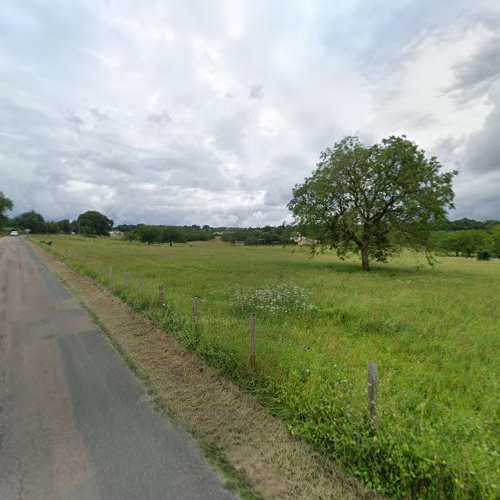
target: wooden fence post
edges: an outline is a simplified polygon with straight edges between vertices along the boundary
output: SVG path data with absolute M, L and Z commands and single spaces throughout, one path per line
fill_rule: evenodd
M 378 375 L 376 365 L 372 361 L 368 361 L 368 385 L 367 389 L 368 401 L 368 418 L 371 425 L 374 429 L 378 429 L 378 422 L 377 407 L 378 403 L 377 399 L 378 395 Z
M 113 278 L 112 277 L 113 271 L 112 264 L 110 264 L 109 267 L 109 279 Z
M 102 276 L 103 266 L 102 260 L 99 265 L 99 272 L 98 276 L 100 280 Z
M 164 285 L 160 283 L 159 288 L 160 303 L 163 307 L 165 305 L 164 298 Z
M 126 285 L 126 271 L 124 271 L 123 274 L 123 286 L 125 289 Z
M 255 349 L 255 325 L 256 319 L 254 314 L 250 318 L 249 324 L 250 346 L 250 363 L 253 368 L 255 365 L 256 356 Z

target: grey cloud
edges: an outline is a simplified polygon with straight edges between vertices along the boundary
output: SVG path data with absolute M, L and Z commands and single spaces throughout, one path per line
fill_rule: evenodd
M 456 80 L 453 88 L 462 91 L 466 91 L 478 93 L 488 91 L 489 87 L 500 77 L 500 37 L 497 37 L 484 45 L 478 53 L 473 55 L 466 61 L 456 68 Z
M 104 111 L 99 110 L 98 108 L 93 107 L 89 110 L 92 115 L 96 121 L 101 122 L 109 120 L 110 118 L 108 113 Z
M 265 193 L 264 200 L 266 207 L 281 207 L 285 206 L 290 200 L 292 196 L 292 188 L 289 186 L 276 184 Z
M 69 124 L 70 124 L 78 128 L 82 127 L 85 125 L 85 121 L 81 117 L 76 114 L 72 113 L 69 113 L 66 118 Z
M 164 111 L 160 113 L 152 113 L 148 114 L 147 119 L 149 122 L 157 126 L 158 127 L 162 127 L 171 122 L 172 122 L 172 119 L 169 114 L 165 111 Z
M 494 219 L 498 219 L 500 211 L 500 197 L 498 194 L 500 191 L 500 170 L 485 173 L 465 172 L 458 178 L 456 189 L 456 205 L 457 209 L 453 212 L 453 216 L 460 218 L 467 217 L 481 220 Z
M 427 34 L 467 17 L 473 22 L 481 22 L 489 17 L 494 9 L 494 0 L 476 0 L 472 10 L 470 0 L 455 0 L 451 2 L 437 2 L 433 0 L 403 0 L 396 2 L 380 0 L 369 2 L 347 2 L 333 9 L 322 9 L 317 12 L 325 22 L 319 24 L 318 37 L 322 38 L 331 50 L 341 50 L 347 54 L 356 54 L 356 62 L 364 71 L 371 70 L 376 73 L 394 59 L 400 58 L 399 49 L 410 40 L 418 39 L 423 32 Z M 338 27 L 334 31 L 330 28 L 333 23 Z M 409 55 L 404 53 L 403 58 L 407 59 Z
M 482 130 L 474 133 L 470 138 L 467 143 L 466 162 L 467 166 L 470 170 L 483 172 L 494 171 L 500 171 L 500 102 L 494 106 L 494 108 L 488 117 Z
M 249 95 L 251 99 L 260 100 L 263 98 L 263 85 L 259 84 L 255 84 L 251 86 Z

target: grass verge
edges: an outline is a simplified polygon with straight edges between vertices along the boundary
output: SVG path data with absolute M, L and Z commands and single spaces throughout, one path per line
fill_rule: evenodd
M 252 394 L 287 425 L 290 432 L 310 443 L 317 451 L 379 491 L 393 496 L 495 498 L 498 473 L 498 366 L 500 311 L 494 297 L 500 294 L 500 269 L 497 262 L 482 263 L 465 259 L 443 259 L 437 268 L 425 267 L 409 254 L 389 265 L 377 267 L 372 273 L 361 273 L 356 262 L 341 262 L 326 254 L 309 261 L 303 253 L 279 248 L 236 248 L 214 242 L 173 247 L 133 245 L 117 241 L 74 237 L 53 240 L 68 264 L 81 273 L 100 280 L 101 284 L 224 375 Z M 374 434 L 366 422 L 366 360 L 376 361 L 380 377 L 379 397 L 380 429 Z M 257 363 L 248 363 L 248 316 L 257 312 Z M 193 329 L 191 297 L 201 297 L 201 322 Z M 158 283 L 166 284 L 164 307 L 158 301 Z M 106 262 L 105 271 L 98 276 L 98 262 Z M 108 264 L 112 264 L 113 276 L 108 276 Z
M 377 495 L 360 486 L 358 482 L 344 475 L 303 443 L 291 437 L 286 428 L 272 417 L 255 400 L 221 377 L 173 339 L 151 325 L 148 320 L 133 313 L 127 305 L 87 277 L 76 274 L 62 263 L 48 257 L 35 246 L 35 251 L 43 257 L 49 267 L 65 280 L 73 294 L 84 304 L 98 324 L 146 387 L 158 408 L 164 412 L 171 412 L 181 424 L 191 431 L 211 460 L 223 470 L 229 487 L 234 488 L 242 498 L 371 498 Z

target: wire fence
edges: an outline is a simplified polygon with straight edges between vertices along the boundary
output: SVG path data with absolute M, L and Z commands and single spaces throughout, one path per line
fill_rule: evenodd
M 382 396 L 388 393 L 397 394 L 399 399 L 397 407 L 386 405 L 384 399 L 380 400 L 379 379 L 376 363 L 369 361 L 365 388 L 366 394 L 366 418 L 375 433 L 384 426 L 384 421 L 411 419 L 412 417 L 404 415 L 403 408 L 412 406 L 413 417 L 417 410 L 436 436 L 447 434 L 449 421 L 461 422 L 458 426 L 462 428 L 483 429 L 497 441 L 500 428 L 496 422 L 464 414 L 461 408 L 449 406 L 433 399 L 424 397 L 420 394 L 397 387 L 393 384 L 389 387 L 382 387 Z M 115 293 L 126 290 L 135 291 L 148 306 L 160 310 L 171 306 L 172 298 L 168 296 L 166 286 L 155 276 L 146 276 L 142 273 L 133 273 L 125 269 L 119 269 L 111 264 L 95 257 L 83 256 L 66 249 L 61 249 L 52 244 L 48 249 L 60 259 L 67 260 L 79 272 L 89 276 Z M 248 319 L 248 362 L 251 370 L 258 370 L 258 326 L 253 313 Z M 192 317 L 189 321 L 194 331 L 199 335 L 202 330 L 203 311 L 202 307 L 204 303 L 200 297 L 191 297 Z M 466 453 L 465 443 L 458 441 L 454 445 Z M 484 446 L 484 442 L 477 445 Z
M 66 249 L 59 249 L 54 245 L 50 245 L 51 251 L 62 258 L 71 259 L 80 267 L 83 272 L 101 283 L 120 287 L 116 271 L 113 273 L 113 263 L 108 264 L 99 259 L 81 255 Z M 153 279 L 148 282 L 143 273 L 135 274 L 124 269 L 121 276 L 121 287 L 124 289 L 128 287 L 136 287 L 137 291 L 141 293 L 149 294 L 148 301 L 162 307 L 167 306 L 167 299 L 165 293 L 165 284 Z M 454 418 L 458 418 L 474 426 L 481 426 L 495 432 L 500 432 L 499 426 L 493 422 L 486 422 L 463 414 L 460 410 L 429 398 L 424 397 L 420 394 L 410 392 L 395 386 L 391 386 L 390 390 L 424 406 L 431 405 L 442 412 L 453 414 Z M 378 377 L 376 365 L 370 361 L 367 386 L 367 412 L 370 420 L 375 422 L 378 409 Z M 256 354 L 256 342 L 255 337 L 256 319 L 253 313 L 249 319 L 249 348 L 251 358 L 255 360 Z M 201 297 L 192 297 L 193 316 L 192 320 L 194 325 L 199 325 L 201 320 Z M 108 267 L 107 279 L 104 271 Z

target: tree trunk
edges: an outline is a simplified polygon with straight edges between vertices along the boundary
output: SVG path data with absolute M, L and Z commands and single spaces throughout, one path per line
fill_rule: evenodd
M 363 246 L 361 250 L 362 262 L 362 267 L 363 271 L 370 271 L 369 258 L 369 247 L 367 246 Z

